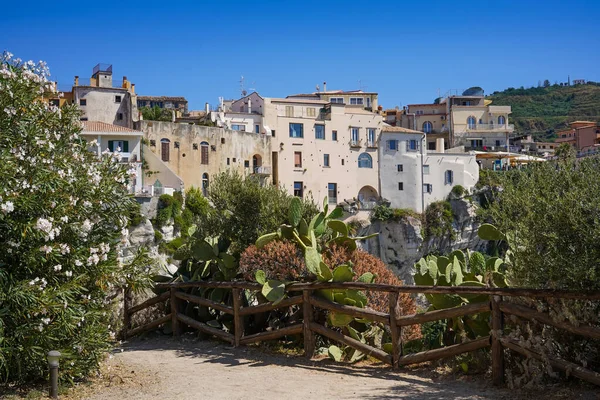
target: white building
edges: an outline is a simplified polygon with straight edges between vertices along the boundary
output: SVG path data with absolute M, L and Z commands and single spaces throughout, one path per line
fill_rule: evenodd
M 141 153 L 143 132 L 121 126 L 95 121 L 83 121 L 83 130 L 81 134 L 87 142 L 97 141 L 98 146 L 89 149 L 98 153 L 99 158 L 102 152 L 107 149 L 112 152 L 120 148 L 121 154 L 121 158 L 120 162 L 135 165 L 137 173 L 137 178 L 132 181 L 129 186 L 131 193 L 138 194 L 142 192 L 142 160 Z
M 400 127 L 395 127 L 384 125 L 382 129 L 379 148 L 379 173 L 381 197 L 390 201 L 392 208 L 404 208 L 413 210 L 420 213 L 424 211 L 430 203 L 446 199 L 454 186 L 460 185 L 469 190 L 475 185 L 479 177 L 479 168 L 474 154 L 456 153 L 445 153 L 443 139 L 438 139 L 436 152 L 428 151 L 426 147 L 426 134 L 422 132 Z

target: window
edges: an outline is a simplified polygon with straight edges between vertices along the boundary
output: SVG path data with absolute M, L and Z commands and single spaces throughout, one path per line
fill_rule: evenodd
M 328 183 L 328 203 L 332 205 L 336 205 L 337 203 L 337 184 L 335 183 Z
M 406 141 L 407 149 L 407 151 L 417 151 L 420 149 L 419 142 L 418 140 L 413 139 L 411 140 Z
M 123 120 L 123 113 L 118 113 L 117 116 L 117 120 Z
M 115 102 L 117 103 L 121 103 L 122 97 L 120 95 L 116 95 L 115 98 Z
M 317 139 L 324 140 L 325 138 L 325 126 L 323 125 L 315 125 L 315 138 Z
M 330 98 L 330 103 L 343 104 L 344 104 L 344 102 L 343 98 L 337 98 L 333 97 L 335 98 Z
M 260 125 L 256 124 L 255 125 L 255 133 L 260 133 Z
M 358 167 L 361 168 L 372 168 L 372 157 L 367 153 L 363 153 L 359 155 L 358 160 Z
M 198 144 L 197 143 L 193 143 L 193 150 L 198 150 Z
M 430 184 L 423 184 L 423 193 L 431 193 L 432 191 L 432 185 Z
M 375 139 L 376 137 L 374 128 L 367 128 L 367 145 L 370 147 L 374 147 L 375 145 Z
M 275 130 L 271 130 L 271 136 L 274 137 L 276 136 L 276 131 Z
M 294 115 L 294 107 L 292 106 L 285 106 L 285 116 L 288 117 L 293 117 Z
M 241 124 L 232 124 L 232 125 L 231 129 L 235 131 L 244 131 L 246 130 L 246 126 Z
M 221 138 L 221 144 L 225 144 L 225 138 Z
M 299 181 L 301 182 L 296 181 L 298 182 L 294 182 L 294 196 L 303 198 L 303 182 Z
M 398 141 L 396 140 L 387 140 L 386 143 L 386 149 L 392 151 L 397 151 L 398 149 Z
M 87 104 L 87 100 L 85 99 L 80 99 L 79 103 L 81 107 L 82 106 L 86 106 Z
M 398 164 L 397 167 L 397 171 L 399 172 L 403 172 L 403 164 Z
M 403 182 L 398 182 L 398 190 L 401 191 L 403 190 Z
M 350 98 L 350 104 L 353 105 L 363 105 L 364 103 L 364 98 Z
M 202 192 L 205 197 L 208 195 L 209 179 L 207 172 L 202 175 Z
M 371 106 L 371 99 L 372 98 L 368 97 L 366 99 L 366 107 L 370 108 Z
M 308 117 L 315 117 L 316 113 L 316 109 L 313 107 L 307 107 L 306 109 L 306 113 Z
M 473 116 L 469 116 L 467 119 L 467 124 L 469 129 L 475 129 L 476 125 L 476 118 Z
M 345 165 L 345 161 L 342 157 L 341 161 L 341 165 L 344 166 Z
M 82 117 L 81 116 L 80 121 L 88 121 L 88 118 L 86 117 Z
M 293 138 L 303 138 L 303 124 L 299 123 L 290 123 L 289 126 L 289 136 Z
M 180 143 L 179 141 L 175 141 L 174 144 L 174 148 L 179 149 L 180 147 Z
M 206 165 L 209 163 L 209 146 L 208 142 L 201 142 L 200 147 L 201 145 L 201 164 Z
M 156 145 L 156 140 L 152 139 L 151 141 L 150 139 L 150 146 L 151 146 L 155 147 Z
M 428 144 L 426 145 L 428 145 L 427 149 L 433 151 L 437 150 L 436 149 L 436 143 L 434 142 L 428 142 Z
M 446 170 L 445 175 L 445 184 L 453 185 L 453 171 L 451 170 Z
M 108 143 L 108 149 L 112 152 L 116 151 L 128 153 L 129 151 L 129 146 L 128 141 L 116 140 L 109 140 Z
M 163 162 L 168 162 L 170 157 L 169 150 L 170 152 L 170 143 L 169 139 L 161 139 L 161 158 Z
M 425 175 L 429 175 L 430 171 L 429 165 L 423 165 L 423 174 Z
M 429 121 L 427 121 L 423 123 L 422 129 L 424 133 L 431 133 L 433 129 L 432 123 Z
M 337 130 L 333 130 L 332 133 L 332 139 L 333 141 L 337 141 L 338 140 L 337 135 Z
M 418 110 L 414 113 L 417 115 L 423 115 L 424 113 L 424 111 L 422 110 Z
M 323 165 L 325 167 L 330 167 L 330 155 L 328 154 L 324 154 L 324 158 Z
M 351 144 L 356 145 L 359 143 L 359 128 L 355 127 L 352 127 L 351 130 Z
M 496 140 L 495 142 L 495 146 L 501 146 L 501 141 L 500 140 Z
M 506 124 L 506 120 L 504 116 L 499 116 L 498 119 L 498 125 L 502 125 Z
M 294 164 L 295 168 L 302 168 L 302 153 L 300 152 L 294 152 Z
M 227 158 L 226 161 L 227 165 L 230 165 L 230 158 Z
M 245 168 L 249 168 L 250 167 L 250 163 L 249 160 L 244 160 L 244 166 Z

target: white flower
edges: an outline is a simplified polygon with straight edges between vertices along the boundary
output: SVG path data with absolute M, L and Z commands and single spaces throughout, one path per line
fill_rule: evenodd
M 49 318 L 44 318 L 43 317 L 42 322 L 47 325 L 50 323 L 51 319 Z
M 50 233 L 52 230 L 52 223 L 48 220 L 44 218 L 39 218 L 36 224 L 36 228 L 41 231 L 46 233 Z
M 68 278 L 72 277 L 72 271 L 68 270 L 70 271 L 65 271 L 65 276 L 70 277 Z
M 84 264 L 79 260 L 75 260 L 75 265 L 77 266 L 81 266 Z
M 70 253 L 70 249 L 68 245 L 66 244 L 61 244 L 60 247 L 61 254 L 65 255 L 66 254 Z
M 69 218 L 67 217 L 69 216 L 63 216 L 62 218 L 61 216 L 61 221 L 65 223 L 68 223 Z
M 62 267 L 60 264 L 58 264 L 53 267 L 54 271 L 58 272 L 59 271 L 63 268 Z
M 84 206 L 85 207 L 91 207 L 92 205 L 92 203 L 86 200 L 86 202 L 85 200 L 83 204 Z
M 7 214 L 13 211 L 14 211 L 14 204 L 10 201 L 5 202 L 7 203 L 3 203 L 0 207 L 0 208 L 4 214 Z
M 53 248 L 51 246 L 45 245 L 41 247 L 40 248 L 39 250 L 46 253 L 47 254 L 51 252 L 52 252 Z

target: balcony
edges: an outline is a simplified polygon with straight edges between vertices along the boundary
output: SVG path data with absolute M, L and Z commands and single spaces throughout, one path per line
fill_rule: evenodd
M 514 124 L 490 124 L 480 123 L 482 124 L 468 125 L 466 127 L 466 131 L 485 132 L 514 132 Z
M 360 148 L 361 146 L 361 140 L 350 140 L 350 147 L 356 148 Z
M 257 166 L 253 167 L 253 174 L 258 175 L 271 175 L 272 171 L 272 168 L 269 166 Z
M 367 148 L 377 148 L 377 142 L 375 141 L 367 141 Z

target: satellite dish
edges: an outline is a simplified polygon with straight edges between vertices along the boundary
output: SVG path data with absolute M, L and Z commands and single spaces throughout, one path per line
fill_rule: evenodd
M 320 90 L 320 87 L 317 83 L 316 87 L 315 87 L 317 92 L 321 91 Z

